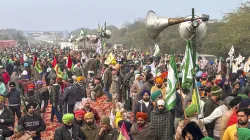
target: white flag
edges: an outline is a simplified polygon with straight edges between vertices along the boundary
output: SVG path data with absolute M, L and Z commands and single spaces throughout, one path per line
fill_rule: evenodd
M 200 68 L 203 69 L 204 69 L 208 62 L 208 61 L 203 55 L 200 63 Z
M 232 46 L 228 54 L 230 56 L 232 56 L 234 52 L 234 47 Z
M 161 54 L 160 49 L 158 45 L 159 44 L 155 44 L 155 51 L 153 55 L 155 57 L 162 55 Z

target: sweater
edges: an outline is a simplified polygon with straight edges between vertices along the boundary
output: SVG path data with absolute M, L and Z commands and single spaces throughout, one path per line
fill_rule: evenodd
M 223 136 L 222 140 L 234 140 L 234 136 L 237 131 L 237 124 L 235 124 L 230 126 L 226 129 L 226 130 Z
M 221 121 L 221 117 L 227 110 L 228 112 L 228 108 L 224 105 L 222 105 L 220 106 L 213 111 L 209 116 L 203 119 L 205 125 L 206 124 L 210 123 L 214 121 L 215 121 L 215 125 L 213 133 L 214 136 L 218 137 L 220 136 L 219 134 L 219 130 Z
M 5 97 L 8 97 L 9 105 L 20 105 L 21 103 L 20 95 L 20 91 L 19 91 L 15 88 L 13 89 L 9 92 L 7 93 Z

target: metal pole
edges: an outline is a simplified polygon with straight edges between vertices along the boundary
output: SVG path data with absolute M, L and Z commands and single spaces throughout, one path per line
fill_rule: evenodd
M 196 61 L 196 42 L 195 38 L 196 32 L 196 26 L 193 26 L 193 36 L 191 40 L 192 55 L 193 63 L 193 71 L 194 69 L 193 74 L 193 90 L 195 87 L 195 75 Z M 192 9 L 192 19 L 194 19 L 195 18 L 194 9 L 193 7 Z M 192 21 L 193 23 L 193 20 Z

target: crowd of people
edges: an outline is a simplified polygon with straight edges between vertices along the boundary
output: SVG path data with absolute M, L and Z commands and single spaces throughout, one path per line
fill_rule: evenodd
M 107 52 L 100 54 L 88 50 L 80 51 L 75 51 L 68 48 L 60 49 L 55 46 L 44 47 L 36 44 L 32 44 L 27 48 L 15 48 L 7 49 L 1 53 L 0 70 L 1 75 L 0 82 L 0 137 L 4 139 L 23 140 L 37 140 L 41 139 L 41 132 L 46 131 L 45 113 L 50 103 L 51 109 L 50 121 L 62 124 L 55 130 L 54 137 L 55 140 L 143 140 L 170 140 L 174 139 L 179 140 L 250 140 L 250 72 L 242 69 L 243 61 L 239 64 L 236 72 L 232 72 L 229 61 L 219 61 L 211 60 L 205 67 L 201 68 L 198 61 L 195 78 L 201 101 L 199 106 L 192 103 L 192 91 L 189 89 L 183 89 L 181 85 L 182 77 L 182 71 L 180 67 L 183 59 L 183 54 L 176 56 L 176 62 L 178 70 L 179 82 L 175 93 L 176 97 L 174 109 L 166 110 L 166 100 L 168 83 L 167 79 L 168 75 L 169 60 L 169 56 L 153 56 L 148 53 L 132 50 L 127 50 Z M 97 110 L 91 107 L 91 103 L 103 96 L 107 96 L 107 102 L 111 102 L 110 114 L 105 114 L 105 116 L 99 116 Z M 109 54 L 114 56 L 112 61 L 108 60 Z M 231 63 L 236 65 L 235 61 Z

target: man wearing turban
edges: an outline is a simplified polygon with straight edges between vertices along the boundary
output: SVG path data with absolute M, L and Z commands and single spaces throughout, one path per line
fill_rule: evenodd
M 62 119 L 63 125 L 56 129 L 55 132 L 54 136 L 54 140 L 70 140 L 74 139 L 75 140 L 84 139 L 85 137 L 81 131 L 79 126 L 73 123 L 74 119 L 74 115 L 69 113 L 64 115 L 63 115 Z
M 101 128 L 95 124 L 94 114 L 91 112 L 89 112 L 85 114 L 84 117 L 85 124 L 81 129 L 84 135 L 86 140 L 94 140 L 96 137 L 99 131 L 97 131 Z
M 97 111 L 93 108 L 91 107 L 90 106 L 91 99 L 90 98 L 86 98 L 82 100 L 83 110 L 86 112 L 92 112 L 94 115 L 95 120 L 98 125 L 100 121 L 100 118 Z
M 156 140 L 157 139 L 162 140 L 169 139 L 167 140 L 172 140 L 173 138 L 174 133 L 172 127 L 174 126 L 173 119 L 171 112 L 166 109 L 165 105 L 165 101 L 161 99 L 160 98 L 157 102 L 157 106 L 155 108 L 152 112 L 150 118 L 150 122 L 155 129 Z M 160 122 L 162 123 L 159 123 Z
M 147 140 L 145 139 L 151 140 L 155 139 L 155 134 L 154 129 L 151 124 L 146 121 L 148 118 L 148 114 L 143 112 L 137 112 L 136 115 L 136 120 L 137 120 L 136 122 L 131 128 L 130 132 L 133 138 L 134 139 L 138 139 L 143 140 L 143 139 Z
M 134 120 L 136 123 L 136 113 L 139 112 L 143 112 L 147 113 L 149 117 L 148 117 L 147 121 L 149 122 L 150 115 L 154 108 L 154 106 L 151 100 L 150 101 L 150 96 L 151 94 L 149 90 L 143 90 L 141 94 L 142 98 L 143 99 L 139 101 L 135 104 L 134 115 Z
M 80 127 L 84 126 L 84 115 L 87 113 L 81 109 L 78 110 L 77 109 L 74 113 L 75 117 L 74 122 L 74 124 L 78 125 Z
M 151 88 L 151 93 L 153 93 L 158 90 L 161 90 L 161 92 L 164 100 L 166 97 L 166 87 L 162 78 L 158 77 L 157 79 L 156 77 L 155 84 L 156 85 Z
M 10 137 L 12 134 L 12 130 L 11 130 L 7 127 L 11 127 L 13 125 L 14 121 L 14 117 L 11 110 L 4 105 L 5 98 L 2 96 L 0 96 L 0 111 L 2 112 L 0 116 L 0 124 L 1 130 L 2 128 L 5 133 L 3 135 L 4 138 Z
M 46 129 L 46 126 L 43 120 L 40 115 L 41 114 L 38 114 L 34 113 L 37 106 L 37 104 L 32 102 L 33 103 L 28 103 L 26 106 L 27 113 L 20 118 L 18 124 L 19 125 L 23 126 L 24 127 L 24 131 L 29 131 L 31 133 L 34 140 L 40 140 L 41 138 L 41 137 L 40 133 Z

